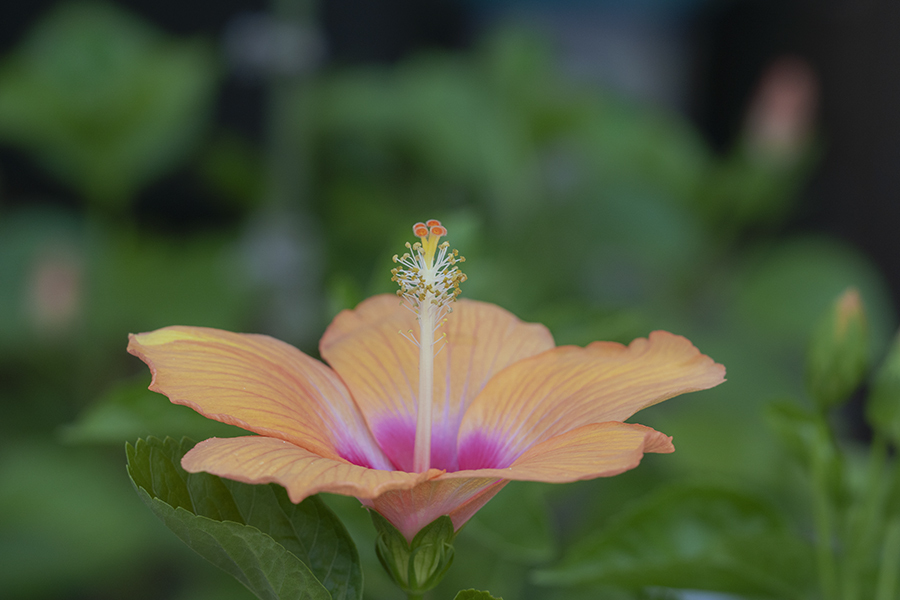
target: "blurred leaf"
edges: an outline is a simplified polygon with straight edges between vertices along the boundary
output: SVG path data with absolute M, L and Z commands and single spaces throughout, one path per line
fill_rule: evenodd
M 837 450 L 827 423 L 823 417 L 807 410 L 791 402 L 775 402 L 767 408 L 766 415 L 769 423 L 787 447 L 807 470 L 812 471 L 817 463 L 824 471 L 828 487 L 836 500 L 842 502 L 847 500 L 847 492 L 844 485 L 842 459 Z
M 215 327 L 232 330 L 241 329 L 249 303 L 250 283 L 242 275 L 240 257 L 230 239 L 197 235 L 183 241 L 145 235 L 138 236 L 120 232 L 95 230 L 91 251 L 87 310 L 87 320 L 91 336 L 102 336 L 107 343 L 126 344 L 125 333 L 135 333 L 175 324 Z
M 604 96 L 595 91 L 590 102 L 585 102 L 581 118 L 571 133 L 588 162 L 587 166 L 599 189 L 609 188 L 618 189 L 626 187 L 643 195 L 663 196 L 671 203 L 683 209 L 694 209 L 698 193 L 708 178 L 711 166 L 711 157 L 702 140 L 684 119 L 651 106 Z
M 122 210 L 139 188 L 179 164 L 194 150 L 208 119 L 218 71 L 210 48 L 200 42 L 171 40 L 114 5 L 95 3 L 62 3 L 45 17 L 0 68 L 0 138 L 29 151 L 56 176 L 82 193 L 90 201 L 108 210 Z
M 900 443 L 900 335 L 894 339 L 888 353 L 875 375 L 866 404 L 866 414 L 869 424 L 874 428 L 885 435 L 895 444 Z
M 297 505 L 290 502 L 285 491 L 277 486 L 250 485 L 223 479 L 204 473 L 188 474 L 180 466 L 180 458 L 194 444 L 189 441 L 151 438 L 127 445 L 128 471 L 145 503 L 185 542 L 204 557 L 234 576 L 261 598 L 333 598 L 343 600 L 360 599 L 362 594 L 362 575 L 355 547 L 346 530 L 333 514 L 318 498 L 312 497 Z
M 750 227 L 771 226 L 781 223 L 796 203 L 798 192 L 807 175 L 818 159 L 815 149 L 805 148 L 806 154 L 793 161 L 785 163 L 762 160 L 739 144 L 729 157 L 717 163 L 708 175 L 700 194 L 696 198 L 696 204 L 703 212 L 713 230 L 721 237 L 735 234 Z
M 404 187 L 401 183 L 409 174 L 409 163 L 413 163 L 417 177 L 425 176 L 445 189 L 466 187 L 485 196 L 500 223 L 517 223 L 535 207 L 537 198 L 535 159 L 526 121 L 514 105 L 500 103 L 491 88 L 492 78 L 479 71 L 467 56 L 428 56 L 409 61 L 389 71 L 370 69 L 344 72 L 322 83 L 319 94 L 317 127 L 332 142 L 341 142 L 341 161 L 353 160 L 345 166 L 357 174 L 368 174 L 380 181 L 392 176 L 398 178 L 399 191 L 421 206 L 427 196 L 408 184 Z M 434 207 L 446 204 L 441 197 L 430 201 Z
M 505 558 L 528 563 L 532 563 L 549 560 L 556 552 L 556 546 L 548 508 L 540 486 L 526 483 L 512 482 L 474 515 L 466 526 L 467 533 Z
M 770 506 L 758 499 L 736 491 L 701 486 L 678 486 L 661 491 L 619 517 L 606 529 L 588 537 L 565 555 L 558 566 L 537 572 L 535 579 L 539 584 L 568 586 L 605 584 L 633 588 L 653 586 L 706 590 L 742 594 L 757 594 L 792 599 L 803 596 L 813 577 L 809 548 L 787 530 L 780 517 Z
M 852 288 L 844 292 L 823 317 L 814 331 L 807 355 L 807 390 L 823 411 L 849 400 L 852 393 L 861 383 L 867 372 L 869 346 L 866 320 L 859 292 Z
M 460 591 L 455 597 L 455 600 L 502 600 L 502 598 L 496 598 L 486 591 L 477 591 L 473 589 Z
M 265 166 L 261 151 L 236 134 L 226 133 L 218 136 L 208 147 L 200 165 L 201 176 L 221 196 L 241 207 L 257 206 L 263 197 L 265 174 Z
M 4 598 L 61 598 L 72 594 L 74 589 L 108 589 L 111 598 L 117 595 L 112 589 L 124 578 L 131 578 L 146 565 L 147 556 L 166 547 L 165 538 L 158 534 L 156 523 L 134 497 L 131 487 L 121 476 L 121 454 L 112 455 L 94 448 L 64 448 L 43 437 L 17 438 L 6 436 L 0 449 L 0 562 L 0 589 Z
M 200 439 L 215 437 L 231 437 L 248 434 L 245 430 L 207 418 L 186 407 L 172 404 L 163 396 L 147 389 L 148 382 L 144 376 L 134 380 L 119 383 L 83 412 L 75 422 L 64 427 L 61 431 L 62 440 L 71 443 L 110 443 L 118 445 L 127 440 L 154 435 Z
M 810 237 L 793 239 L 762 249 L 752 256 L 740 280 L 734 307 L 738 321 L 757 336 L 767 337 L 770 344 L 796 344 L 803 340 L 808 340 L 818 317 L 826 311 L 833 299 L 849 287 L 859 289 L 865 305 L 872 335 L 869 341 L 871 355 L 877 355 L 887 341 L 886 333 L 892 329 L 894 319 L 886 284 L 883 277 L 866 257 L 854 248 L 831 239 Z

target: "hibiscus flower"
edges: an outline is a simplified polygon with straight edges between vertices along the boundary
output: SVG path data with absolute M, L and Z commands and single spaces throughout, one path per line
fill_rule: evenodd
M 637 466 L 645 452 L 673 452 L 672 438 L 645 426 L 624 422 L 638 410 L 683 393 L 710 388 L 724 381 L 724 368 L 697 350 L 686 338 L 658 330 L 627 345 L 598 341 L 585 347 L 555 346 L 550 332 L 543 325 L 524 323 L 504 309 L 488 303 L 456 299 L 463 276 L 456 266 L 462 259 L 437 240 L 447 232 L 436 220 L 413 229 L 422 241 L 398 258 L 394 275 L 401 285 L 401 301 L 394 295 L 375 296 L 336 316 L 318 346 L 327 365 L 272 337 L 196 327 L 175 326 L 130 336 L 128 351 L 147 363 L 152 373 L 151 389 L 210 418 L 240 427 L 257 435 L 202 441 L 182 458 L 187 472 L 205 472 L 248 483 L 276 483 L 285 487 L 293 503 L 322 491 L 353 496 L 382 515 L 408 539 L 437 518 L 448 514 L 456 531 L 511 479 L 560 483 L 614 475 Z

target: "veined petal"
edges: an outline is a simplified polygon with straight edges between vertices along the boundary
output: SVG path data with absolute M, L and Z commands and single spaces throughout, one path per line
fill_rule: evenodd
M 570 346 L 557 348 L 518 362 L 501 372 L 491 380 L 465 413 L 459 433 L 460 469 L 507 466 L 535 444 L 587 424 L 611 421 L 623 421 L 639 410 L 680 394 L 714 387 L 724 381 L 725 368 L 701 353 L 685 338 L 662 331 L 657 331 L 626 346 L 610 342 L 595 342 L 584 348 Z M 492 461 L 484 462 L 485 449 L 480 445 L 485 439 L 494 445 Z
M 539 481 L 553 483 L 562 483 L 608 476 L 613 476 L 636 467 L 645 453 L 668 453 L 674 451 L 670 437 L 643 425 L 614 422 L 606 422 L 586 425 L 546 440 L 529 448 L 507 468 L 490 468 L 444 474 L 442 478 L 494 476 L 512 480 Z
M 379 449 L 342 381 L 330 368 L 287 344 L 264 335 L 238 334 L 214 329 L 194 327 L 169 327 L 152 332 L 130 336 L 128 351 L 147 363 L 153 376 L 149 389 L 167 395 L 173 403 L 186 405 L 207 417 L 265 435 L 283 439 L 323 457 L 344 458 L 354 463 L 379 468 L 389 468 L 389 463 Z
M 372 499 L 361 499 L 364 505 L 377 511 L 389 521 L 410 541 L 423 528 L 441 516 L 449 515 L 455 530 L 459 530 L 474 514 L 509 482 L 495 477 L 483 478 L 467 478 L 445 479 L 441 478 L 420 483 L 410 489 L 400 489 L 387 492 Z
M 308 496 L 321 492 L 328 492 L 356 496 L 362 499 L 374 498 L 391 491 L 408 489 L 439 476 L 442 472 L 434 469 L 424 473 L 409 473 L 371 469 L 355 465 L 341 459 L 326 458 L 282 440 L 260 436 L 247 436 L 235 438 L 212 438 L 199 443 L 182 458 L 182 466 L 189 472 L 205 472 L 250 484 L 277 483 L 286 489 L 292 502 L 298 503 Z
M 320 352 L 347 384 L 381 447 L 399 470 L 412 470 L 418 388 L 418 348 L 398 332 L 418 334 L 415 314 L 403 307 L 395 295 L 382 295 L 365 300 L 354 310 L 341 312 L 328 328 L 320 344 Z M 491 377 L 509 365 L 553 347 L 552 337 L 544 325 L 524 323 L 507 311 L 491 304 L 462 299 L 453 305 L 453 310 L 435 336 L 446 336 L 435 348 L 432 466 L 450 470 L 457 468 L 457 434 L 463 413 Z

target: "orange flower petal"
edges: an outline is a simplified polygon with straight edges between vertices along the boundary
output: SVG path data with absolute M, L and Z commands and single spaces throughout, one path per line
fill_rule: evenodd
M 646 452 L 667 453 L 674 451 L 670 437 L 643 425 L 615 422 L 606 422 L 586 425 L 546 440 L 531 447 L 512 463 L 511 467 L 481 469 L 443 474 L 440 479 L 499 477 L 509 480 L 537 481 L 553 483 L 562 483 L 616 475 L 636 467 Z
M 584 348 L 560 347 L 521 361 L 504 370 L 491 380 L 465 413 L 460 430 L 460 470 L 508 465 L 535 444 L 587 424 L 625 420 L 638 410 L 680 394 L 713 387 L 724 381 L 725 369 L 701 353 L 685 338 L 662 331 L 657 331 L 626 346 L 609 342 L 596 342 Z
M 199 443 L 182 458 L 182 466 L 189 472 L 205 472 L 250 484 L 277 483 L 286 489 L 292 502 L 298 503 L 308 496 L 321 492 L 328 492 L 356 496 L 362 499 L 371 499 L 390 491 L 408 489 L 441 475 L 441 471 L 433 470 L 423 473 L 409 473 L 371 469 L 351 464 L 344 460 L 321 457 L 283 440 L 260 436 L 247 436 L 234 438 L 212 438 Z
M 389 463 L 379 449 L 342 381 L 325 365 L 287 344 L 266 336 L 234 333 L 213 329 L 193 327 L 168 327 L 152 332 L 130 336 L 128 350 L 149 365 L 153 376 L 149 389 L 167 395 L 173 403 L 187 405 L 207 417 L 265 435 L 287 440 L 318 455 L 333 458 L 342 457 L 354 463 L 389 469 Z
M 412 471 L 418 377 L 418 347 L 397 332 L 419 332 L 415 315 L 402 305 L 395 295 L 382 295 L 365 300 L 355 310 L 339 313 L 320 342 L 320 352 L 347 384 L 379 443 L 398 469 Z M 446 335 L 444 347 L 438 351 L 435 360 L 432 466 L 452 470 L 457 468 L 457 433 L 465 410 L 493 375 L 509 365 L 553 347 L 552 337 L 544 325 L 524 323 L 507 311 L 491 304 L 461 299 L 453 305 L 453 310 L 437 333 Z

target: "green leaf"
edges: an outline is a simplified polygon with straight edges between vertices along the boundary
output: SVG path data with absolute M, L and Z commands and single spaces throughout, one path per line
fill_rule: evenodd
M 813 570 L 807 545 L 789 532 L 773 509 L 760 500 L 736 491 L 702 486 L 678 486 L 659 492 L 640 505 L 620 516 L 606 529 L 590 536 L 566 554 L 558 566 L 537 572 L 537 583 L 563 586 L 604 584 L 636 589 L 652 586 L 708 590 L 728 593 L 765 595 L 776 598 L 801 598 L 812 583 Z
M 149 438 L 127 446 L 128 471 L 143 500 L 176 534 L 197 552 L 234 576 L 261 598 L 333 598 L 337 600 L 358 600 L 362 594 L 362 575 L 355 546 L 343 526 L 329 509 L 315 496 L 296 505 L 291 503 L 284 490 L 276 485 L 255 486 L 223 479 L 204 473 L 188 474 L 180 466 L 180 458 L 194 443 L 183 440 Z
M 460 591 L 455 597 L 455 600 L 502 600 L 502 598 L 496 598 L 486 591 L 479 591 L 472 589 Z

